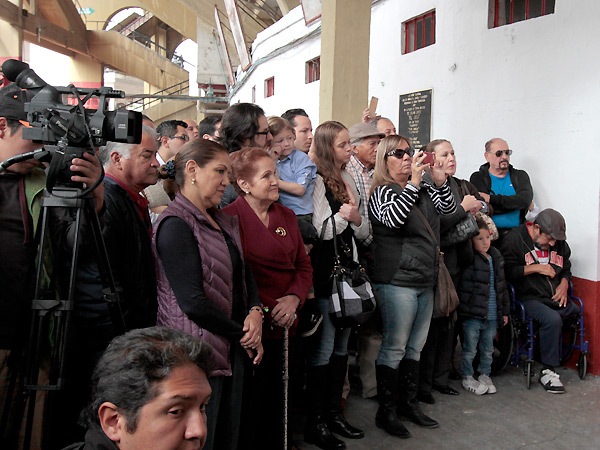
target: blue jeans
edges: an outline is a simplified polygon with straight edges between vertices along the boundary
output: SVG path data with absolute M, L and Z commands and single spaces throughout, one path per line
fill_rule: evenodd
M 493 341 L 497 331 L 497 321 L 491 321 L 472 318 L 463 320 L 463 326 L 464 336 L 462 348 L 461 365 L 462 377 L 472 376 L 474 372 L 473 367 L 473 361 L 475 357 L 478 343 L 479 347 L 480 360 L 478 368 L 479 374 L 490 376 L 494 348 Z
M 323 318 L 321 329 L 318 341 L 309 358 L 309 365 L 313 367 L 325 365 L 329 364 L 330 357 L 334 354 L 339 356 L 343 356 L 347 355 L 347 351 L 348 343 L 351 332 L 351 328 L 339 329 L 335 328 L 329 316 L 329 299 L 325 298 L 317 298 L 316 301 Z
M 405 357 L 412 360 L 419 361 L 421 351 L 425 344 L 432 316 L 434 295 L 433 288 L 418 289 L 387 284 L 374 284 L 379 296 L 379 306 L 382 318 L 382 342 L 377 361 L 377 365 L 385 365 L 395 369 L 399 366 L 401 360 Z

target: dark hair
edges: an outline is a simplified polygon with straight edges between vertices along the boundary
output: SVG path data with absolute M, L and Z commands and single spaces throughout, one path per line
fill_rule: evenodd
M 125 415 L 127 423 L 127 432 L 135 433 L 140 409 L 159 394 L 159 384 L 167 378 L 176 367 L 192 364 L 204 371 L 208 378 L 214 364 L 212 348 L 207 344 L 188 334 L 178 330 L 162 327 L 151 327 L 130 331 L 113 339 L 96 365 L 92 378 L 92 390 L 91 401 L 82 414 L 81 422 L 88 427 L 94 424 L 99 425 L 98 409 L 105 402 L 111 402 Z
M 231 165 L 232 169 L 229 176 L 230 178 L 230 182 L 238 194 L 242 196 L 247 194 L 241 189 L 237 183 L 237 178 L 247 179 L 251 178 L 256 172 L 256 161 L 264 157 L 271 159 L 270 155 L 263 148 L 248 148 L 235 152 L 230 155 Z
M 227 150 L 220 144 L 216 142 L 204 139 L 195 139 L 185 144 L 176 155 L 174 160 L 175 164 L 175 180 L 179 186 L 183 186 L 184 180 L 185 167 L 188 161 L 192 160 L 196 162 L 201 169 L 203 167 L 215 158 L 217 154 L 222 152 L 227 153 Z
M 178 120 L 168 120 L 162 122 L 157 126 L 156 131 L 158 135 L 158 147 L 162 146 L 161 138 L 165 136 L 170 137 L 174 136 L 177 132 L 177 127 L 182 127 L 187 130 L 187 125 L 184 121 Z
M 216 129 L 216 125 L 223 120 L 223 115 L 212 115 L 204 118 L 198 125 L 199 137 L 202 138 L 206 133 L 210 136 L 214 136 Z
M 142 116 L 143 120 L 147 120 L 153 122 L 153 120 L 148 116 L 144 114 L 142 114 Z
M 480 217 L 475 217 L 476 222 L 479 229 L 484 229 L 490 231 L 488 225 L 484 219 Z
M 263 110 L 260 106 L 250 103 L 239 103 L 229 107 L 224 114 L 221 126 L 219 141 L 230 153 L 237 151 L 241 149 L 246 139 L 252 140 L 259 130 L 259 125 L 258 121 L 260 117 L 265 115 Z
M 298 116 L 303 116 L 308 118 L 309 117 L 305 110 L 300 108 L 295 108 L 297 109 L 290 109 L 285 112 L 281 115 L 282 118 L 288 120 L 294 128 L 296 126 L 295 117 Z
M 336 121 L 328 121 L 319 125 L 316 129 L 314 135 L 315 156 L 318 172 L 323 178 L 324 183 L 330 188 L 333 193 L 335 198 L 342 203 L 348 203 L 350 198 L 347 192 L 345 183 L 341 176 L 339 168 L 335 167 L 334 156 L 334 143 L 337 136 L 341 131 L 347 129 L 344 125 Z
M 22 126 L 22 124 L 18 121 L 19 120 L 6 118 L 7 125 L 10 130 L 10 136 L 13 136 Z

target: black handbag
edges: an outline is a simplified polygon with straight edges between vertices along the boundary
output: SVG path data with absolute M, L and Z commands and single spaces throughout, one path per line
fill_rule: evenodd
M 376 308 L 376 301 L 375 294 L 365 268 L 358 263 L 347 257 L 343 264 L 339 254 L 335 221 L 333 215 L 323 222 L 320 239 L 322 244 L 327 221 L 331 219 L 333 236 L 334 258 L 334 265 L 332 273 L 333 282 L 332 291 L 329 301 L 329 316 L 335 328 L 345 328 L 364 323 L 372 316 Z M 340 242 L 344 245 L 344 253 L 351 254 L 351 249 L 339 238 Z
M 444 248 L 466 241 L 478 235 L 479 233 L 479 229 L 474 216 L 469 212 L 467 212 L 467 216 L 460 221 L 451 228 L 441 235 L 440 241 L 440 246 Z M 465 180 L 458 180 L 459 182 L 458 186 L 459 194 L 463 197 L 470 194 Z
M 448 247 L 468 240 L 478 235 L 479 233 L 479 229 L 474 216 L 468 211 L 466 217 L 461 220 L 441 236 L 441 247 Z

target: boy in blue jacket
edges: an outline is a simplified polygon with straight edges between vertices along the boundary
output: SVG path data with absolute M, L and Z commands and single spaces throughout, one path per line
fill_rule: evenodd
M 493 352 L 494 348 L 493 341 L 499 326 L 507 325 L 510 303 L 504 273 L 504 261 L 499 251 L 491 245 L 490 231 L 484 220 L 477 219 L 480 234 L 472 239 L 474 257 L 471 265 L 464 270 L 457 288 L 460 301 L 458 312 L 463 320 L 463 327 L 464 337 L 461 361 L 462 383 L 464 389 L 477 395 L 487 394 L 495 394 L 497 390 L 490 377 Z M 479 376 L 478 380 L 473 378 L 473 362 L 477 349 L 479 345 L 480 360 L 478 368 Z

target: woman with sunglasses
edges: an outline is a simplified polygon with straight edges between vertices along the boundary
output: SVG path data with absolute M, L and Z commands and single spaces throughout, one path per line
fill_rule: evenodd
M 381 140 L 378 148 L 371 195 L 369 202 L 369 215 L 373 232 L 373 252 L 375 267 L 373 280 L 379 296 L 379 304 L 383 325 L 382 329 L 383 339 L 376 365 L 379 405 L 376 417 L 376 425 L 392 435 L 407 439 L 411 435 L 399 419 L 400 415 L 421 426 L 429 428 L 437 427 L 438 423 L 425 415 L 420 409 L 417 394 L 420 353 L 425 343 L 433 310 L 434 286 L 437 276 L 437 245 L 424 223 L 425 219 L 439 239 L 440 222 L 439 215 L 454 213 L 456 205 L 447 181 L 447 175 L 439 162 L 425 163 L 426 155 L 421 151 L 415 154 L 407 139 L 401 136 L 389 136 Z M 423 174 L 431 172 L 431 183 L 423 182 Z

